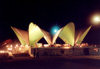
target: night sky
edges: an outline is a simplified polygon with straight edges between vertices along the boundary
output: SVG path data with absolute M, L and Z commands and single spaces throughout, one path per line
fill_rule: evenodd
M 38 0 L 34 1 L 36 0 L 29 1 L 31 0 L 23 1 L 19 0 L 0 0 L 0 36 L 1 42 L 7 39 L 12 38 L 12 39 L 16 38 L 15 34 L 13 32 L 10 27 L 11 26 L 12 26 L 25 30 L 29 29 L 28 28 L 28 26 L 30 22 L 33 22 L 38 25 L 42 28 L 49 32 L 52 26 L 57 25 L 61 27 L 62 27 L 68 23 L 69 22 L 74 22 L 75 26 L 76 26 L 76 30 L 85 29 L 89 26 L 90 26 L 90 20 L 89 22 L 90 15 L 91 15 L 96 12 L 100 12 L 100 0 L 64 0 L 59 1 L 57 0 L 53 1 L 49 0 L 45 1 L 41 0 L 40 1 Z M 100 25 L 98 26 L 93 26 L 92 28 L 84 40 L 84 42 L 100 44 Z

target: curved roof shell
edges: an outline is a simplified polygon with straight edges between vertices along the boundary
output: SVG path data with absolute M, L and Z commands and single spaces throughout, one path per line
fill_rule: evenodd
M 51 45 L 55 43 L 57 38 L 59 37 L 67 44 L 71 44 L 69 45 L 74 46 L 75 43 L 79 43 L 78 44 L 82 43 L 83 40 L 91 28 L 93 26 L 88 27 L 84 33 L 83 34 L 79 34 L 77 37 L 79 38 L 75 40 L 75 26 L 73 22 L 71 22 L 69 23 L 60 29 L 53 37 L 52 39 L 50 33 L 42 29 L 38 26 L 36 24 L 32 23 L 29 24 L 29 28 L 28 31 L 21 30 L 14 27 L 11 27 L 12 29 L 15 33 L 22 45 L 26 45 L 26 44 L 34 47 L 38 46 L 35 44 L 42 38 L 44 38 L 47 42 L 50 46 Z

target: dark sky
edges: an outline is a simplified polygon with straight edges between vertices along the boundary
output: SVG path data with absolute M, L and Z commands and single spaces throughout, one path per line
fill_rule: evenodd
M 62 27 L 67 24 L 67 23 L 72 21 L 73 22 L 75 23 L 76 29 L 77 30 L 83 29 L 84 27 L 84 29 L 88 27 L 90 25 L 89 18 L 90 15 L 95 12 L 100 12 L 100 0 L 64 0 L 66 1 L 62 0 L 60 1 L 56 0 L 55 1 L 53 0 L 52 0 L 48 1 L 50 0 L 45 1 L 41 0 L 40 1 L 38 0 L 34 1 L 36 0 L 29 1 L 31 0 L 24 1 L 18 0 L 0 0 L 0 39 L 1 39 L 0 41 L 6 40 L 6 39 L 15 37 L 15 35 L 11 29 L 10 26 L 12 26 L 22 29 L 27 30 L 28 28 L 29 23 L 32 22 L 36 23 L 38 25 L 42 28 L 48 31 L 49 32 L 51 27 L 54 25 L 60 25 L 58 26 Z M 94 25 L 86 37 L 84 41 L 84 42 L 93 43 L 100 43 L 100 26 L 96 27 Z

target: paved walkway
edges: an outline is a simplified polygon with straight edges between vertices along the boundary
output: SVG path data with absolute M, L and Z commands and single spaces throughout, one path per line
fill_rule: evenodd
M 15 57 L 7 59 L 1 60 L 0 59 L 1 64 L 3 62 L 11 62 L 20 61 L 33 60 L 41 60 L 53 58 L 54 59 L 58 59 L 56 58 L 60 59 L 58 58 L 63 59 L 71 59 L 69 60 L 76 59 L 89 59 L 100 60 L 100 56 L 41 56 L 38 58 L 31 57 L 27 56 L 28 57 Z
M 100 69 L 100 59 L 99 61 L 100 57 L 100 56 L 41 56 L 40 58 L 36 58 L 24 57 L 17 57 L 13 59 L 11 59 L 11 61 L 7 63 L 6 62 L 2 63 L 0 63 L 0 69 Z M 94 60 L 94 59 L 98 59 L 99 60 Z

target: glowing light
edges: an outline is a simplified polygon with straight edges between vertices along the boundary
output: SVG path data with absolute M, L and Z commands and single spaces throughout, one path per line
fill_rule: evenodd
M 28 47 L 28 45 L 24 45 L 27 47 Z
M 7 45 L 6 47 L 8 48 L 10 46 Z
M 81 44 L 80 47 L 83 47 Z
M 1 55 L 2 54 L 7 53 L 10 55 L 8 56 L 13 56 L 12 53 L 4 50 L 0 50 Z
M 53 26 L 51 29 L 51 33 L 52 35 L 56 34 L 59 29 L 60 29 L 59 26 L 55 25 L 57 26 Z
M 23 49 L 19 48 L 20 51 Z
M 99 51 L 98 48 L 94 48 L 94 51 L 98 52 Z
M 9 51 L 13 50 L 11 49 L 13 48 L 8 48 Z
M 18 47 L 18 44 L 16 44 L 16 47 Z
M 56 34 L 57 30 L 57 29 L 55 29 L 54 31 Z
M 9 56 L 13 56 L 14 55 L 10 52 L 8 52 Z
M 99 24 L 100 22 L 100 14 L 96 14 L 92 16 L 91 21 L 93 24 Z
M 3 43 L 6 44 L 8 43 Z
M 1 50 L 0 53 L 5 53 L 5 51 Z
M 95 22 L 96 20 L 96 22 L 100 21 L 99 15 L 98 17 L 97 15 L 94 19 Z
M 48 44 L 44 44 L 44 47 L 49 47 L 49 45 Z
M 12 45 L 9 46 L 12 48 Z
M 54 47 L 61 47 L 63 45 L 59 44 L 54 44 Z
M 66 49 L 70 49 L 72 47 L 69 46 L 67 46 L 62 48 Z
M 64 47 L 68 46 L 67 47 L 71 45 L 69 44 L 63 44 Z
M 38 43 L 37 45 L 40 49 L 42 47 L 42 43 Z

